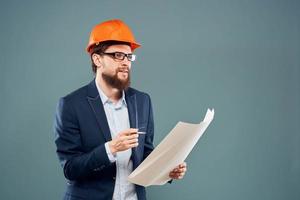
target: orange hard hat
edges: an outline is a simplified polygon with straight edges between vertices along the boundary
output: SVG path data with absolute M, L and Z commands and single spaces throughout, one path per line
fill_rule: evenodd
M 91 49 L 94 45 L 98 45 L 100 42 L 109 41 L 115 41 L 126 42 L 130 43 L 130 44 L 132 51 L 141 46 L 141 45 L 136 42 L 133 34 L 128 26 L 122 21 L 118 19 L 112 19 L 114 20 L 109 20 L 101 23 L 97 25 L 92 29 L 87 47 L 86 49 L 88 53 L 91 53 Z

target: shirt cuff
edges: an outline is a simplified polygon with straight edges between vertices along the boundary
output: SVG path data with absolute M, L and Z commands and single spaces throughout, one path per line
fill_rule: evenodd
M 116 160 L 116 156 L 112 154 L 109 147 L 108 142 L 106 142 L 105 145 L 105 149 L 108 157 L 111 163 L 115 162 Z

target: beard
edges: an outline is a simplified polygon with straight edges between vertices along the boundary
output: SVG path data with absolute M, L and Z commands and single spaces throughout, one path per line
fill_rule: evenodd
M 105 82 L 113 88 L 115 88 L 121 91 L 125 90 L 129 87 L 131 82 L 130 81 L 130 72 L 128 69 L 128 75 L 126 79 L 121 79 L 118 77 L 118 73 L 121 72 L 123 72 L 123 69 L 118 68 L 113 75 L 102 73 L 102 77 Z

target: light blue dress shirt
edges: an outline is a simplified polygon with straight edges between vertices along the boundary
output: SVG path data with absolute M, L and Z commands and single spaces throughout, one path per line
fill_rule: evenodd
M 129 149 L 125 151 L 117 152 L 115 157 L 111 152 L 107 141 L 105 144 L 105 148 L 110 161 L 112 162 L 116 162 L 116 168 L 117 166 L 116 174 L 115 187 L 114 189 L 113 200 L 137 200 L 137 197 L 134 184 L 130 183 L 127 179 L 129 175 L 132 171 L 133 167 L 132 161 L 130 159 L 132 151 Z M 116 137 L 119 132 L 124 130 L 130 128 L 128 111 L 127 106 L 125 99 L 125 93 L 123 90 L 121 99 L 117 103 L 113 103 L 104 93 L 101 89 L 96 83 L 97 88 L 104 107 L 105 112 L 110 130 L 112 138 Z

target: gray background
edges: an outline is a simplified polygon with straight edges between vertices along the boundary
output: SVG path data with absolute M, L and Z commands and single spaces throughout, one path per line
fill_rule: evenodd
M 91 70 L 89 57 L 84 50 L 92 27 L 99 22 L 113 18 L 121 18 L 132 28 L 137 40 L 144 46 L 136 51 L 138 59 L 133 65 L 132 74 L 132 86 L 149 93 L 153 100 L 156 127 L 155 144 L 159 143 L 179 120 L 195 123 L 202 119 L 208 107 L 215 108 L 215 119 L 201 140 L 197 144 L 187 159 L 188 171 L 184 179 L 164 186 L 152 186 L 147 189 L 149 199 L 199 199 L 212 200 L 219 199 L 300 200 L 300 24 L 300 2 L 296 0 L 257 0 L 157 1 L 70 1 L 28 1 L 2 0 L 0 8 L 1 33 L 0 114 L 1 137 L 0 142 L 0 199 L 52 200 L 61 198 L 64 190 L 64 178 L 55 153 L 53 126 L 55 108 L 59 98 L 89 82 L 93 77 Z

